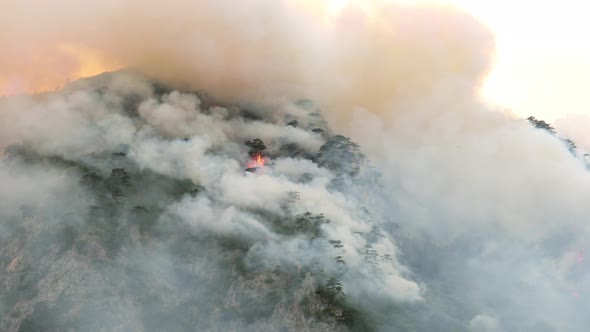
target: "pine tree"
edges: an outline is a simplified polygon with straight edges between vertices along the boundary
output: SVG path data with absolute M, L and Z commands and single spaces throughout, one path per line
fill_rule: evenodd
M 532 124 L 532 125 L 539 129 L 541 129 L 546 130 L 552 134 L 556 134 L 555 133 L 554 127 L 553 127 L 548 123 L 542 120 L 539 120 L 532 116 L 531 116 L 526 119 Z
M 95 172 L 90 172 L 83 175 L 81 180 L 84 185 L 88 186 L 91 190 L 96 188 L 99 183 L 100 183 L 101 179 L 99 175 Z
M 343 297 L 344 296 L 343 287 L 341 283 L 334 277 L 331 277 L 327 282 L 325 288 L 328 294 L 332 300 L 333 300 L 339 297 Z
M 246 141 L 245 144 L 246 146 L 250 147 L 249 155 L 252 156 L 260 155 L 267 148 L 263 141 L 258 138 L 256 138 L 250 141 Z
M 124 168 L 120 168 L 116 169 L 113 169 L 111 175 L 110 179 L 114 180 L 115 184 L 120 184 L 126 187 L 130 187 L 131 185 L 130 181 L 130 177 L 129 175 Z

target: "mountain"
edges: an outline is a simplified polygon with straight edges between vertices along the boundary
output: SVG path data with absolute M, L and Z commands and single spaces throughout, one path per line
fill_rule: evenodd
M 588 324 L 588 280 L 584 194 L 590 179 L 572 141 L 557 136 L 550 124 L 538 119 L 507 119 L 496 113 L 452 113 L 454 121 L 433 122 L 417 113 L 429 126 L 403 127 L 404 112 L 395 128 L 366 148 L 331 129 L 318 104 L 310 100 L 221 100 L 203 91 L 180 90 L 125 69 L 77 81 L 60 90 L 41 95 L 9 97 L 0 100 L 0 144 L 3 152 L 0 164 L 0 331 L 486 331 L 585 331 Z M 366 119 L 363 139 L 377 137 L 366 126 L 376 119 Z M 366 155 L 376 156 L 374 165 Z
M 198 92 L 180 92 L 130 72 L 122 71 L 85 79 L 33 100 L 18 98 L 9 101 L 30 113 L 30 129 L 7 146 L 1 166 L 2 179 L 8 179 L 14 193 L 2 202 L 0 293 L 3 331 L 368 331 L 380 328 L 370 314 L 383 314 L 373 308 L 395 305 L 393 299 L 412 302 L 420 299 L 419 286 L 406 279 L 406 270 L 396 259 L 396 246 L 383 227 L 395 228 L 395 224 L 370 209 L 379 202 L 379 175 L 353 141 L 330 130 L 314 102 L 303 99 L 279 106 L 225 103 Z M 246 171 L 253 157 L 264 163 Z

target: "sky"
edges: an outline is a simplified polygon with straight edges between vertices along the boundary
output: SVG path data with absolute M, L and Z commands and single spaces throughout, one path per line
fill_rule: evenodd
M 142 78 L 126 71 L 79 82 L 43 98 L 0 98 L 0 146 L 24 145 L 40 155 L 87 163 L 108 177 L 114 165 L 108 157 L 124 143 L 138 168 L 203 185 L 214 199 L 190 201 L 178 207 L 178 216 L 194 227 L 195 234 L 205 231 L 262 236 L 264 247 L 251 260 L 274 266 L 275 257 L 309 262 L 313 257 L 296 242 L 267 241 L 256 222 L 258 216 L 275 216 L 290 191 L 301 192 L 302 212 L 325 213 L 334 237 L 342 240 L 352 258 L 349 268 L 358 262 L 366 242 L 356 235 L 371 229 L 360 223 L 368 217 L 348 211 L 358 202 L 376 209 L 394 240 L 379 245 L 409 267 L 400 266 L 382 286 L 367 277 L 362 265 L 343 283 L 370 313 L 378 305 L 391 312 L 390 302 L 376 295 L 413 301 L 420 295 L 428 306 L 425 315 L 416 315 L 415 307 L 406 307 L 408 314 L 442 328 L 451 318 L 466 329 L 449 327 L 448 331 L 586 331 L 590 323 L 590 270 L 584 258 L 590 241 L 589 206 L 590 176 L 587 163 L 574 157 L 560 138 L 481 104 L 473 95 L 488 69 L 494 38 L 480 23 L 458 11 L 432 7 L 371 6 L 371 0 L 360 2 L 372 12 L 350 10 L 327 26 L 285 4 L 287 0 L 125 0 L 77 1 L 0 0 L 0 90 L 3 74 L 24 79 L 4 81 L 17 92 L 28 79 L 44 79 L 35 88 L 109 68 L 94 51 L 100 50 L 147 75 Z M 471 2 L 463 3 L 491 24 L 498 18 L 498 64 L 482 94 L 512 107 L 523 116 L 533 115 L 546 120 L 574 112 L 583 105 L 584 96 L 571 96 L 576 87 L 581 90 L 584 64 L 579 27 L 572 28 L 582 8 L 525 3 L 505 11 Z M 248 154 L 242 142 L 257 137 L 280 153 L 292 143 L 318 152 L 324 141 L 308 129 L 316 128 L 315 106 L 305 102 L 299 108 L 291 102 L 303 97 L 316 101 L 332 131 L 354 140 L 379 171 L 382 187 L 371 181 L 350 200 L 324 186 L 333 179 L 312 162 L 302 163 L 298 158 L 272 159 L 289 174 L 275 177 L 242 176 Z M 62 172 L 36 175 L 18 163 L 0 163 L 0 193 L 0 212 L 19 213 L 19 207 L 32 197 L 41 201 L 47 197 L 59 199 L 50 209 L 61 213 L 69 195 L 59 195 L 70 183 L 55 188 L 38 178 L 61 182 Z M 214 101 L 256 101 L 250 109 L 266 113 L 271 122 L 243 120 L 236 107 L 207 109 L 196 96 L 175 91 L 161 96 L 161 81 L 185 91 L 205 90 Z M 255 211 L 239 218 L 236 213 L 242 206 Z M 323 178 L 307 183 L 305 172 Z M 179 271 L 165 265 L 153 268 L 159 271 Z M 299 120 L 297 128 L 284 125 L 292 119 Z M 335 164 L 355 166 L 356 162 L 339 161 Z M 499 101 L 508 91 L 515 98 Z M 562 135 L 580 144 L 579 137 Z M 337 143 L 343 139 L 326 132 Z M 578 121 L 575 128 L 589 128 Z M 313 251 L 329 253 L 319 246 Z M 102 162 L 93 156 L 107 156 Z
M 475 16 L 492 30 L 496 37 L 497 49 L 495 66 L 484 87 L 482 93 L 487 100 L 509 107 L 517 114 L 524 116 L 532 115 L 551 121 L 570 115 L 590 115 L 590 103 L 587 90 L 590 85 L 590 43 L 586 37 L 587 31 L 590 31 L 590 22 L 586 18 L 588 2 L 579 0 L 553 1 L 549 0 L 533 1 L 528 0 L 508 1 L 468 0 L 442 0 L 448 3 L 458 6 Z
M 589 4 L 582 0 L 518 0 L 514 1 L 470 0 L 404 0 L 407 4 L 430 2 L 455 6 L 469 13 L 485 24 L 495 35 L 497 44 L 495 64 L 481 92 L 486 101 L 505 107 L 519 116 L 527 117 L 531 115 L 550 121 L 573 115 L 590 115 L 590 101 L 587 97 L 587 88 L 590 84 L 590 43 L 585 37 L 585 33 L 590 30 L 590 22 L 585 17 Z M 358 5 L 368 4 L 375 0 L 329 0 L 334 12 L 351 3 Z
M 481 91 L 482 96 L 491 103 L 503 106 L 518 116 L 526 117 L 530 115 L 550 121 L 574 115 L 590 116 L 590 104 L 585 88 L 590 85 L 590 44 L 584 37 L 585 31 L 590 31 L 590 21 L 585 19 L 586 1 L 578 0 L 553 1 L 549 0 L 534 1 L 530 0 L 506 1 L 474 0 L 394 0 L 411 3 L 422 2 L 441 3 L 458 7 L 470 13 L 489 27 L 495 35 L 497 44 L 495 64 L 491 73 Z M 77 45 L 66 44 L 55 45 L 55 54 L 51 55 L 32 49 L 21 57 L 20 63 L 10 65 L 7 73 L 0 68 L 0 95 L 51 90 L 56 88 L 73 79 L 99 74 L 104 69 L 118 69 L 122 65 L 101 60 L 100 56 Z M 371 2 L 389 0 L 323 0 L 335 14 L 348 4 L 370 7 Z M 60 67 L 60 71 L 48 73 L 26 64 L 30 62 L 42 63 L 51 68 Z M 291 0 L 296 2 L 311 3 L 315 6 L 320 2 L 305 0 Z M 13 68 L 25 77 L 9 75 Z M 31 76 L 37 81 L 31 83 Z

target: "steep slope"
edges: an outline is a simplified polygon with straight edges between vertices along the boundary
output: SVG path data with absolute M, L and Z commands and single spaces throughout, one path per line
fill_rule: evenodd
M 420 290 L 397 261 L 395 244 L 379 225 L 392 223 L 370 210 L 380 199 L 377 174 L 355 144 L 343 136 L 333 135 L 313 102 L 303 100 L 275 108 L 251 104 L 227 105 L 201 94 L 174 91 L 129 72 L 117 72 L 73 83 L 62 90 L 33 99 L 19 98 L 5 100 L 4 108 L 13 109 L 31 130 L 15 135 L 0 165 L 0 177 L 17 192 L 2 202 L 0 293 L 3 331 L 165 331 L 303 331 L 372 330 L 381 327 L 370 316 L 395 302 L 413 302 L 420 299 Z M 248 172 L 244 171 L 253 155 L 259 155 L 265 164 Z M 244 143 L 260 138 L 258 145 Z

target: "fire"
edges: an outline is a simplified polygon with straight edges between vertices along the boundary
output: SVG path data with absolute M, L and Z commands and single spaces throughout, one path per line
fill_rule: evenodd
M 257 153 L 257 154 L 253 156 L 249 162 L 247 164 L 247 168 L 260 168 L 264 166 L 265 164 L 265 160 L 263 156 L 259 153 Z

